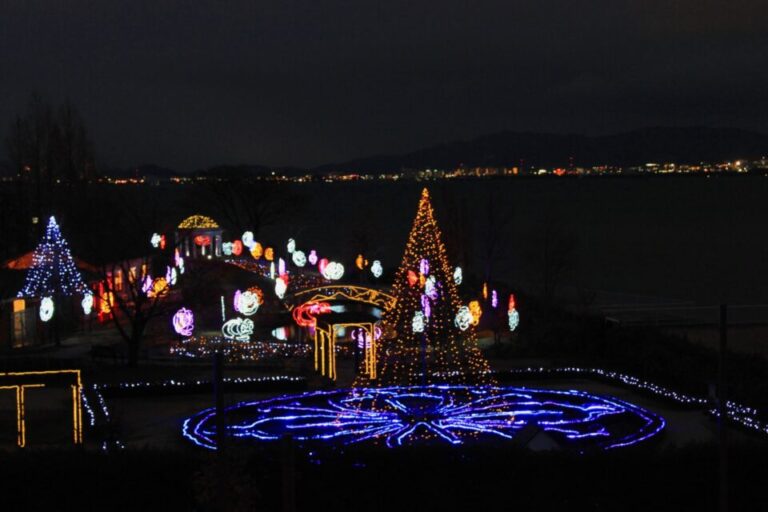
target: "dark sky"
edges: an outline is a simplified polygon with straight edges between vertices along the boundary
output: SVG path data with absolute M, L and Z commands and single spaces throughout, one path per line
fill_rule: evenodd
M 313 165 L 380 153 L 402 152 L 444 141 L 471 137 L 503 129 L 563 132 L 603 133 L 651 125 L 687 125 L 734 126 L 768 131 L 768 0 L 465 0 L 151 1 L 10 0 L 0 3 L 0 136 L 4 137 L 13 114 L 22 110 L 32 90 L 57 103 L 68 96 L 86 118 L 101 162 L 118 167 L 147 162 L 189 170 L 219 163 L 247 163 Z

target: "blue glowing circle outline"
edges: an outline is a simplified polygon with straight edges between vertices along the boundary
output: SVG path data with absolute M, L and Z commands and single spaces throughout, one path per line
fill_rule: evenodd
M 227 408 L 227 437 L 262 441 L 276 440 L 289 433 L 298 442 L 331 442 L 345 445 L 367 441 L 382 441 L 388 448 L 434 440 L 456 445 L 485 438 L 512 440 L 517 432 L 532 424 L 541 430 L 581 449 L 595 448 L 609 450 L 633 445 L 649 439 L 663 430 L 666 424 L 662 417 L 638 406 L 611 396 L 591 394 L 583 391 L 516 387 L 433 385 L 427 386 L 345 389 L 284 395 L 257 401 L 241 402 Z M 215 450 L 215 408 L 208 408 L 186 419 L 182 427 L 183 436 L 199 446 Z

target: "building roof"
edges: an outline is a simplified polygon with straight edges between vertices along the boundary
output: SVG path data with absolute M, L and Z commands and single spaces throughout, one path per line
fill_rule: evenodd
M 202 215 L 193 215 L 183 220 L 178 226 L 179 229 L 201 229 L 218 228 L 220 227 L 217 222 L 213 219 L 209 217 Z

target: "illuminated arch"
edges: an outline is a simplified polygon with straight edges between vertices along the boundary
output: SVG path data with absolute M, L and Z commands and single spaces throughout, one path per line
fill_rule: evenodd
M 220 227 L 216 221 L 209 217 L 202 215 L 193 215 L 183 220 L 178 226 L 179 229 L 217 229 Z
M 380 290 L 360 286 L 350 285 L 328 285 L 319 287 L 306 289 L 295 292 L 289 300 L 289 308 L 292 309 L 294 304 L 298 304 L 313 301 L 323 302 L 334 301 L 346 301 L 359 302 L 374 305 L 386 311 L 395 305 L 395 297 Z

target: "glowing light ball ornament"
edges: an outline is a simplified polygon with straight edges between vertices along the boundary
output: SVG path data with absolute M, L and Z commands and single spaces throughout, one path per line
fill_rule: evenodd
M 367 261 L 363 256 L 362 254 L 358 254 L 355 260 L 355 264 L 358 269 L 360 270 L 364 270 L 364 269 L 367 265 Z
M 412 331 L 415 333 L 420 333 L 424 332 L 425 322 L 425 317 L 422 311 L 418 311 L 414 313 L 412 321 Z
M 324 278 L 331 280 L 338 280 L 342 278 L 344 273 L 344 268 L 342 264 L 337 262 L 329 262 L 321 272 Z
M 315 250 L 311 250 L 309 256 L 308 255 L 308 260 L 311 265 L 316 265 L 318 261 L 318 256 Z
M 421 259 L 419 267 L 420 273 L 426 276 L 427 275 L 429 274 L 429 263 L 427 259 Z
M 243 243 L 239 240 L 234 240 L 236 241 L 232 242 L 232 247 L 231 251 L 234 256 L 239 256 L 242 254 L 243 250 Z
M 144 279 L 144 281 L 142 285 L 142 292 L 148 295 L 151 291 L 153 286 L 153 281 L 150 275 L 146 275 Z
M 287 247 L 286 246 L 288 254 L 292 254 L 295 252 L 296 248 L 296 244 L 295 240 L 292 238 L 288 240 Z
M 251 319 L 236 318 L 225 322 L 222 328 L 222 335 L 228 339 L 234 339 L 238 341 L 249 341 L 253 331 L 254 325 Z
M 431 316 L 431 307 L 429 297 L 426 295 L 422 295 L 421 300 L 422 310 L 423 312 L 425 317 L 428 318 Z
M 519 324 L 520 316 L 519 318 L 519 313 L 516 309 L 516 304 L 515 299 L 513 294 L 510 294 L 508 309 L 508 323 L 510 331 L 513 332 L 515 331 Z
M 472 324 L 473 318 L 472 314 L 467 306 L 461 306 L 458 311 L 455 317 L 455 325 L 462 331 L 466 331 L 470 326 Z
M 192 335 L 194 328 L 194 316 L 191 310 L 181 307 L 174 315 L 172 319 L 172 324 L 176 333 L 182 336 L 186 336 L 187 337 Z
M 211 237 L 207 235 L 196 235 L 193 240 L 195 244 L 202 247 L 211 245 Z
M 424 287 L 426 295 L 432 300 L 436 300 L 438 295 L 437 289 L 436 280 L 434 276 L 429 276 L 425 281 Z
M 491 304 L 493 308 L 497 308 L 498 306 L 498 295 L 496 290 L 494 288 L 491 293 Z
M 487 283 L 484 282 L 483 284 L 482 293 L 483 299 L 487 299 L 488 297 L 488 290 Z
M 318 265 L 318 269 L 321 274 L 324 274 L 326 268 L 329 262 L 327 258 L 323 258 L 319 260 Z
M 86 293 L 81 301 L 81 306 L 85 315 L 89 315 L 91 314 L 94 303 L 93 293 Z
M 174 260 L 175 266 L 179 269 L 179 273 L 182 274 L 184 273 L 184 261 L 183 257 L 180 256 L 179 249 L 177 248 L 174 253 Z
M 40 303 L 39 310 L 39 317 L 42 322 L 46 322 L 50 321 L 53 316 L 55 307 L 54 308 L 54 303 L 51 297 L 43 297 Z
M 454 271 L 453 275 L 454 281 L 457 286 L 462 284 L 463 278 L 463 272 L 461 267 L 457 266 Z
M 279 299 L 283 299 L 287 290 L 287 284 L 283 277 L 279 276 L 275 281 L 275 293 Z
M 166 274 L 165 278 L 169 286 L 175 286 L 177 283 L 178 278 L 178 274 L 175 268 L 169 267 L 167 266 Z
M 255 245 L 256 241 L 255 243 L 253 232 L 249 231 L 245 231 L 241 237 L 242 243 L 242 244 L 250 250 L 252 250 Z
M 409 286 L 413 287 L 414 286 L 419 283 L 419 278 L 414 271 L 410 270 L 408 270 L 407 275 L 407 279 Z
M 305 266 L 307 262 L 306 256 L 304 252 L 300 250 L 295 250 L 292 255 L 292 261 L 296 266 L 301 268 Z
M 150 240 L 152 247 L 157 248 L 160 246 L 161 239 L 161 235 L 157 233 L 153 233 Z
M 244 292 L 237 290 L 234 296 L 234 310 L 246 316 L 251 316 L 256 313 L 260 305 L 260 300 L 258 295 L 248 290 Z
M 230 256 L 232 255 L 233 243 L 229 242 L 224 242 L 222 245 L 222 250 L 224 255 L 226 256 Z
M 286 273 L 286 266 L 285 262 L 283 258 L 279 258 L 278 263 L 278 275 L 282 275 Z
M 161 277 L 153 281 L 151 290 L 147 293 L 149 297 L 163 297 L 167 295 L 169 291 L 169 287 L 168 283 L 165 278 Z
M 381 262 L 378 260 L 374 260 L 371 266 L 371 272 L 375 278 L 380 278 L 383 273 L 383 268 Z
M 482 310 L 479 301 L 474 300 L 469 303 L 469 310 L 472 315 L 472 325 L 476 327 L 479 323 L 482 314 Z
M 267 247 L 264 251 L 264 258 L 268 261 L 273 261 L 274 259 L 274 249 L 271 247 Z
M 263 250 L 262 246 L 259 242 L 255 242 L 252 246 L 253 247 L 249 248 L 251 254 L 254 259 L 259 259 L 261 258 L 263 254 Z

